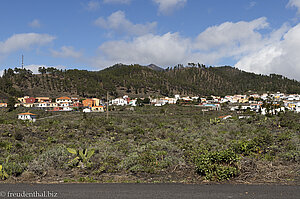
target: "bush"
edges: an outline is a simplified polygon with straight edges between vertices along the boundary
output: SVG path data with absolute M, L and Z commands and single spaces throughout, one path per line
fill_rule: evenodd
M 251 155 L 255 153 L 259 153 L 260 151 L 260 147 L 255 144 L 252 140 L 248 141 L 249 140 L 238 140 L 233 142 L 232 147 L 235 152 L 242 155 L 247 156 Z
M 6 171 L 9 176 L 18 176 L 22 174 L 24 170 L 24 166 L 21 165 L 21 164 L 14 162 L 6 162 L 8 163 L 4 163 L 3 166 L 4 170 Z
M 15 134 L 15 139 L 20 141 L 23 140 L 23 136 L 22 133 L 18 132 Z
M 121 167 L 135 173 L 142 172 L 150 173 L 152 174 L 157 173 L 170 166 L 174 160 L 169 157 L 166 151 L 154 151 L 149 149 L 145 149 L 144 151 L 138 153 L 136 152 L 129 154 L 126 158 L 125 157 L 121 163 Z
M 221 151 L 205 151 L 197 157 L 194 159 L 196 167 L 196 171 L 199 175 L 203 176 L 208 180 L 217 180 L 221 181 L 224 180 L 228 180 L 233 177 L 234 177 L 238 174 L 238 170 L 237 163 L 239 159 L 238 155 L 231 150 L 223 150 Z
M 38 156 L 37 158 L 32 161 L 32 162 L 28 167 L 29 170 L 34 172 L 38 174 L 41 174 L 49 170 L 49 168 L 57 169 L 66 168 L 67 168 L 68 159 L 69 159 L 68 153 L 65 147 L 63 146 L 59 146 L 56 148 L 52 148 Z
M 281 154 L 279 155 L 283 160 L 296 162 L 300 162 L 300 151 L 298 150 L 292 150 L 294 151 L 289 151 Z
M 241 140 L 233 141 L 231 145 L 231 146 L 236 153 L 246 156 L 257 154 L 266 153 L 268 149 L 273 143 L 273 136 L 268 132 L 267 132 L 261 131 L 263 132 L 259 132 L 259 135 L 251 139 L 247 140 Z
M 100 173 L 114 173 L 118 171 L 119 169 L 119 167 L 118 166 L 121 161 L 119 158 L 112 155 L 110 155 L 106 157 L 100 162 L 99 163 L 99 167 L 97 171 Z

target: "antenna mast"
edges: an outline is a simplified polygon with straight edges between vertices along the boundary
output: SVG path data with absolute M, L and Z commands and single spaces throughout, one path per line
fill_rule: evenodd
M 22 70 L 24 67 L 24 57 L 22 53 Z

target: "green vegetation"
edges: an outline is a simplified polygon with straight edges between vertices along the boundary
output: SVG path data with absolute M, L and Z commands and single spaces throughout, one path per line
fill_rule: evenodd
M 236 153 L 231 150 L 223 150 L 221 151 L 201 151 L 200 153 L 196 154 L 196 157 L 194 157 L 194 161 L 196 166 L 196 170 L 199 175 L 205 176 L 206 179 L 211 180 L 228 180 L 233 177 L 237 176 L 238 172 L 237 161 L 238 163 L 239 157 Z
M 80 149 L 78 150 L 70 148 L 67 148 L 68 152 L 72 153 L 73 154 L 77 156 L 69 162 L 71 167 L 75 166 L 83 168 L 90 167 L 92 166 L 90 159 L 94 153 L 96 151 L 93 149 L 90 150 L 86 149 Z
M 41 117 L 54 116 L 49 118 L 38 120 L 34 123 L 25 122 L 16 119 L 17 113 L 25 110 L 19 108 L 10 112 L 6 109 L 0 109 L 0 150 L 1 180 L 8 182 L 141 182 L 171 182 L 198 183 L 210 181 L 228 181 L 243 183 L 272 183 L 299 184 L 300 142 L 299 129 L 300 115 L 290 112 L 282 113 L 278 116 L 271 116 L 253 115 L 247 119 L 238 119 L 237 115 L 231 115 L 224 105 L 221 112 L 213 111 L 203 113 L 199 107 L 194 107 L 174 105 L 167 105 L 163 107 L 146 106 L 136 107 L 134 111 L 116 107 L 116 111 L 111 111 L 108 120 L 105 113 L 93 113 L 85 114 L 78 112 L 66 112 L 52 113 L 39 110 L 33 111 Z M 230 114 L 232 118 L 215 122 L 215 118 Z M 3 171 L 7 174 L 4 178 Z
M 0 178 L 3 180 L 7 179 L 9 176 L 3 168 L 2 164 L 1 166 L 0 164 Z
M 107 90 L 112 97 L 122 96 L 126 94 L 132 97 L 165 96 L 173 96 L 174 94 L 189 95 L 219 95 L 240 94 L 248 92 L 249 90 L 262 93 L 267 91 L 274 92 L 280 91 L 286 93 L 300 93 L 300 82 L 288 79 L 280 75 L 273 74 L 269 76 L 245 72 L 229 66 L 217 67 L 207 67 L 203 65 L 190 63 L 188 68 L 180 65 L 164 70 L 153 70 L 147 67 L 136 65 L 126 65 L 118 64 L 100 71 L 72 70 L 60 70 L 53 68 L 39 68 L 40 74 L 34 74 L 30 71 L 25 69 L 9 69 L 4 71 L 4 75 L 0 79 L 0 99 L 7 99 L 11 96 L 24 96 L 22 95 L 59 97 L 65 95 L 75 95 L 83 97 L 94 97 L 105 98 Z

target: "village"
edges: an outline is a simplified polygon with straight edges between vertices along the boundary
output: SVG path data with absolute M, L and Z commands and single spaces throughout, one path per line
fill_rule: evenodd
M 150 105 L 157 107 L 161 107 L 168 104 L 176 104 L 186 106 L 190 106 L 201 107 L 203 112 L 212 110 L 219 111 L 221 110 L 222 106 L 226 104 L 230 111 L 234 111 L 239 112 L 248 110 L 259 114 L 266 115 L 266 114 L 275 115 L 278 113 L 288 111 L 300 112 L 300 95 L 296 94 L 288 94 L 290 95 L 278 92 L 276 93 L 265 93 L 261 95 L 257 94 L 243 95 L 230 95 L 222 97 L 218 96 L 210 96 L 206 97 L 192 96 L 194 97 L 186 96 L 182 97 L 178 94 L 173 97 L 153 98 L 154 97 L 145 98 L 135 98 L 133 99 L 126 95 L 121 97 L 110 100 L 108 104 L 110 107 L 121 106 L 128 106 L 132 107 Z M 35 97 L 25 96 L 17 99 L 18 101 L 14 106 L 15 108 L 19 107 L 23 107 L 31 109 L 40 109 L 53 112 L 64 111 L 81 111 L 85 113 L 94 112 L 103 112 L 107 111 L 107 103 L 103 100 L 96 98 L 80 99 L 76 97 L 61 97 L 54 99 L 47 97 Z M 18 119 L 36 121 L 36 115 L 29 112 L 18 114 Z M 0 107 L 7 107 L 7 103 L 0 103 Z M 227 117 L 222 118 L 226 119 Z

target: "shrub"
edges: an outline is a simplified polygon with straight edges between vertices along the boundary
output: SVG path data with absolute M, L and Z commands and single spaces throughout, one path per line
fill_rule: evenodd
M 239 159 L 238 155 L 234 152 L 231 150 L 224 150 L 220 151 L 204 151 L 200 154 L 194 159 L 196 167 L 196 171 L 199 175 L 203 176 L 208 180 L 217 180 L 221 181 L 224 180 L 228 180 L 233 177 L 234 177 L 238 174 L 238 170 L 237 163 Z
M 41 174 L 46 171 L 50 168 L 59 169 L 68 167 L 67 166 L 68 157 L 68 153 L 65 147 L 63 146 L 57 146 L 59 147 L 49 149 L 40 155 L 35 159 L 32 162 L 28 167 L 29 170 L 34 172 L 38 174 Z
M 296 162 L 300 162 L 300 151 L 298 150 L 292 150 L 294 151 L 289 151 L 281 154 L 279 155 L 283 160 Z
M 173 160 L 169 157 L 166 151 L 156 151 L 148 149 L 146 149 L 138 153 L 136 152 L 129 154 L 126 158 L 125 157 L 121 163 L 121 167 L 135 173 L 140 172 L 144 172 L 153 174 L 163 170 L 165 168 L 169 167 L 172 163 Z
M 259 153 L 260 151 L 260 147 L 255 144 L 252 140 L 248 141 L 249 140 L 236 140 L 238 141 L 234 141 L 232 145 L 233 150 L 237 153 L 246 156 L 250 155 L 254 153 Z
M 99 167 L 97 171 L 99 173 L 114 173 L 118 171 L 119 169 L 118 165 L 121 161 L 122 160 L 117 157 L 112 155 L 109 155 L 99 162 Z
M 15 134 L 15 139 L 20 141 L 23 140 L 23 136 L 22 133 L 18 132 Z
M 24 166 L 18 163 L 14 162 L 7 162 L 3 164 L 3 167 L 6 172 L 9 176 L 18 176 L 22 174 L 25 168 L 24 167 Z

